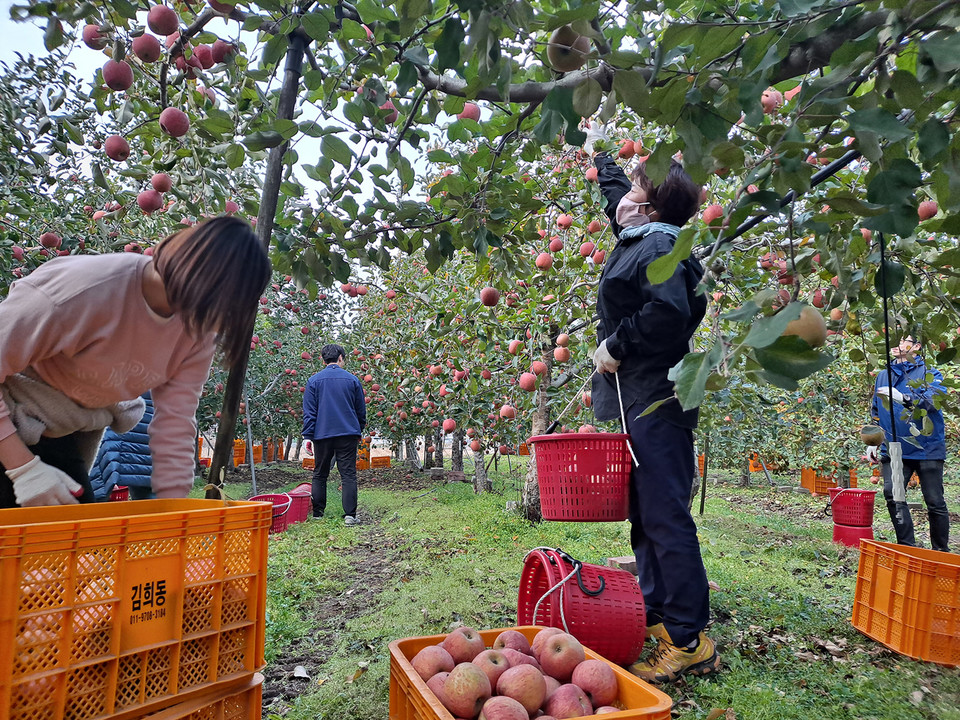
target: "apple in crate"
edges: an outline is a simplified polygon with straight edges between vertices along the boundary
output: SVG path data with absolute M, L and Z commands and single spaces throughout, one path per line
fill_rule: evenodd
M 485 649 L 484 641 L 476 630 L 467 626 L 460 626 L 453 631 L 441 642 L 441 646 L 450 654 L 456 663 L 470 662 L 481 652 Z
M 529 720 L 529 714 L 523 705 L 509 697 L 503 696 L 495 696 L 486 701 L 477 720 Z
M 441 701 L 447 709 L 455 716 L 467 718 L 476 718 L 484 704 L 492 696 L 492 689 L 487 675 L 478 667 L 470 662 L 463 662 L 454 667 L 443 684 Z
M 528 655 L 512 648 L 505 648 L 501 651 L 505 656 L 512 667 L 524 664 L 530 665 L 542 671 L 541 665 L 532 655 Z
M 492 647 L 497 650 L 501 650 L 507 648 L 511 648 L 529 655 L 533 655 L 530 643 L 522 633 L 516 630 L 509 629 L 500 633 L 495 640 Z
M 572 674 L 571 682 L 581 688 L 587 695 L 594 707 L 609 705 L 617 699 L 619 690 L 616 674 L 608 664 L 600 660 L 594 659 L 587 659 L 577 665 Z
M 510 668 L 501 675 L 496 686 L 496 691 L 498 695 L 510 697 L 518 702 L 531 714 L 537 711 L 544 704 L 546 693 L 546 685 L 543 674 L 536 668 L 531 665 L 523 664 Z
M 563 685 L 556 690 L 547 702 L 544 709 L 547 715 L 552 715 L 558 718 L 572 718 L 593 715 L 592 705 L 583 690 L 576 685 L 568 683 Z
M 544 678 L 546 686 L 546 691 L 544 703 L 545 704 L 556 690 L 562 685 L 557 679 L 545 674 Z
M 615 706 L 606 705 L 595 709 L 594 714 L 599 715 L 620 712 L 623 710 Z M 542 720 L 542 718 L 537 719 Z
M 532 641 L 531 648 L 532 654 L 539 660 L 540 654 L 546 641 L 552 636 L 564 632 L 561 629 L 553 627 L 548 627 L 539 631 Z
M 439 645 L 431 645 L 424 648 L 417 653 L 411 661 L 411 665 L 424 681 L 428 680 L 439 672 L 451 672 L 456 664 L 451 654 Z
M 576 666 L 585 660 L 585 652 L 580 642 L 572 635 L 568 633 L 559 633 L 550 637 L 546 642 L 541 652 L 540 662 L 543 672 L 563 682 L 569 681 Z
M 482 669 L 487 675 L 492 687 L 496 687 L 496 683 L 500 677 L 510 666 L 509 660 L 501 651 L 493 649 L 486 649 L 477 655 L 471 662 Z
M 449 672 L 440 672 L 433 676 L 428 680 L 426 682 L 427 686 L 434 694 L 441 703 L 445 706 L 443 691 L 443 687 L 450 674 Z

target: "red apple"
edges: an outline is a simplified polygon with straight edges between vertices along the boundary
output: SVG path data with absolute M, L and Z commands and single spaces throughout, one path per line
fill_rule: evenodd
M 542 668 L 536 658 L 513 648 L 503 648 L 501 651 L 506 657 L 512 667 L 520 665 L 530 665 L 536 668 L 542 672 Z M 513 454 L 513 451 L 505 444 L 500 447 L 501 454 Z
M 149 189 L 139 193 L 137 197 L 137 204 L 144 213 L 148 215 L 164 206 L 164 202 L 161 193 L 154 189 Z
M 562 629 L 554 627 L 545 627 L 536 634 L 531 644 L 531 652 L 535 658 L 539 659 L 541 653 L 545 643 L 552 636 L 562 633 Z
M 612 704 L 618 698 L 618 683 L 616 674 L 606 662 L 595 659 L 587 659 L 576 666 L 571 677 L 571 682 L 581 688 L 587 695 L 594 707 Z
M 938 212 L 938 206 L 936 202 L 931 200 L 920 202 L 918 209 L 918 214 L 920 221 L 925 221 L 935 216 Z
M 498 302 L 500 298 L 500 292 L 496 289 L 492 287 L 484 287 L 480 292 L 480 299 L 482 304 L 489 307 L 495 306 Z
M 155 173 L 151 179 L 151 184 L 153 188 L 159 192 L 166 192 L 172 190 L 172 178 L 166 173 Z
M 522 373 L 518 381 L 518 384 L 520 388 L 528 392 L 533 392 L 536 387 L 537 376 L 532 373 Z
M 125 161 L 129 156 L 131 151 L 128 142 L 122 137 L 118 135 L 112 135 L 105 140 L 104 147 L 104 153 L 111 159 L 117 161 Z
M 524 664 L 509 667 L 497 681 L 496 694 L 512 698 L 521 704 L 528 713 L 533 713 L 543 705 L 546 693 L 546 686 L 542 672 L 532 665 Z
M 479 106 L 472 102 L 468 102 L 464 104 L 464 109 L 457 115 L 458 119 L 467 119 L 475 121 L 480 121 L 480 110 Z
M 557 225 L 562 229 L 568 229 L 572 226 L 574 218 L 567 214 L 561 214 L 557 219 Z
M 554 236 L 551 240 L 549 244 L 549 250 L 554 253 L 562 251 L 564 244 L 562 240 L 558 236 Z
M 453 715 L 466 718 L 473 718 L 477 716 L 485 703 L 491 696 L 492 692 L 490 681 L 482 669 L 467 660 L 455 666 L 443 684 L 443 704 Z M 478 634 L 474 633 L 475 637 L 479 638 Z
M 761 98 L 761 103 L 764 114 L 773 114 L 783 104 L 784 98 L 782 94 L 777 90 L 773 88 L 769 88 L 763 92 Z
M 189 117 L 184 112 L 177 108 L 173 107 L 167 107 L 160 114 L 159 122 L 162 130 L 169 135 L 173 137 L 180 137 L 186 134 L 189 129 L 190 125 Z
M 59 248 L 62 242 L 61 238 L 57 233 L 51 232 L 44 232 L 39 238 L 39 244 L 46 248 L 52 249 Z
M 92 49 L 99 50 L 103 49 L 109 42 L 109 35 L 101 31 L 100 25 L 92 24 L 86 24 L 82 31 L 82 40 L 85 45 Z
M 469 662 L 485 649 L 485 643 L 476 630 L 468 626 L 461 626 L 452 631 L 441 643 L 442 647 L 448 651 L 456 663 Z
M 147 24 L 150 30 L 155 33 L 161 35 L 168 36 L 177 32 L 179 27 L 179 18 L 176 12 L 172 8 L 165 5 L 155 5 L 149 9 L 147 17 Z
M 544 252 L 539 254 L 536 259 L 535 262 L 536 267 L 542 270 L 547 270 L 551 268 L 553 263 L 553 257 L 548 253 Z
M 706 207 L 703 212 L 702 215 L 703 222 L 708 225 L 713 224 L 718 219 L 723 217 L 724 212 L 722 206 L 717 204 L 711 204 Z
M 387 100 L 386 102 L 379 106 L 381 110 L 388 111 L 383 120 L 388 124 L 392 124 L 398 119 L 399 115 L 395 106 L 391 100 Z
M 455 420 L 451 418 L 448 418 L 443 421 L 443 431 L 448 434 L 454 432 L 457 425 Z
M 594 711 L 595 715 L 609 714 L 611 713 L 622 712 L 622 709 L 615 706 L 607 705 L 596 708 Z
M 476 665 L 487 675 L 492 687 L 496 687 L 496 684 L 499 678 L 510 666 L 509 660 L 500 650 L 494 649 L 485 649 L 476 656 L 471 662 Z
M 133 53 L 143 62 L 150 63 L 157 61 L 160 57 L 162 53 L 160 42 L 154 35 L 144 34 L 133 40 L 131 48 Z
M 560 686 L 551 696 L 544 707 L 546 714 L 555 716 L 557 718 L 572 718 L 593 715 L 593 707 L 583 690 L 575 685 L 569 683 Z
M 411 665 L 425 682 L 438 673 L 452 671 L 455 666 L 454 658 L 441 645 L 430 645 L 420 650 L 411 661 Z
M 589 182 L 598 182 L 598 168 L 592 167 L 586 171 L 585 175 L 585 179 Z
M 520 703 L 510 697 L 502 696 L 494 696 L 485 702 L 481 711 L 478 720 L 529 720 L 529 714 Z
M 514 419 L 516 416 L 516 412 L 515 408 L 509 405 L 503 405 L 500 409 L 499 414 L 501 418 L 508 419 Z
M 130 88 L 134 81 L 133 71 L 129 64 L 123 61 L 118 61 L 110 60 L 102 67 L 102 73 L 105 84 L 113 90 L 121 91 Z
M 427 686 L 434 694 L 441 703 L 445 705 L 444 700 L 443 687 L 450 673 L 445 671 L 435 674 L 426 681 Z
M 592 242 L 587 241 L 583 243 L 580 247 L 580 252 L 581 256 L 585 258 L 591 256 L 594 252 L 596 245 Z
M 523 343 L 519 340 L 515 339 L 510 341 L 508 345 L 508 352 L 512 355 L 517 355 L 523 348 Z
M 235 47 L 231 44 L 218 38 L 211 47 L 212 56 L 215 63 L 222 63 L 235 51 Z
M 547 639 L 539 657 L 540 663 L 545 673 L 554 677 L 563 682 L 569 681 L 573 671 L 577 665 L 585 660 L 584 650 L 580 642 L 572 635 L 568 633 L 559 633 Z

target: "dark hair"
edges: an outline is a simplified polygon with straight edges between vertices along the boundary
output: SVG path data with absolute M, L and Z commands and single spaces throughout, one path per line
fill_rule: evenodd
M 187 331 L 196 336 L 216 331 L 226 366 L 230 366 L 239 360 L 247 349 L 258 302 L 270 278 L 271 266 L 267 254 L 250 225 L 239 217 L 223 216 L 208 220 L 168 236 L 156 246 L 153 257 L 155 267 L 162 280 L 170 306 L 180 315 Z
M 338 361 L 341 356 L 346 356 L 346 353 L 343 347 L 337 344 L 327 344 L 321 348 L 321 359 L 327 364 L 334 363 Z
M 645 160 L 638 163 L 631 173 L 630 178 L 632 183 L 640 187 L 647 195 L 649 200 L 655 189 L 653 183 L 646 174 L 645 169 Z
M 699 207 L 701 188 L 696 185 L 680 164 L 673 161 L 664 181 L 651 192 L 650 199 L 659 214 L 659 221 L 677 226 L 682 226 L 697 213 Z

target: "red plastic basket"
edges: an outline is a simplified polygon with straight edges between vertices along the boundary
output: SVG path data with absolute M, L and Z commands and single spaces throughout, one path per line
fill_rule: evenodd
M 873 540 L 874 536 L 872 526 L 854 526 L 834 524 L 833 533 L 833 542 L 841 544 L 850 547 L 860 547 L 860 539 Z
M 312 487 L 310 483 L 302 483 L 288 493 L 292 500 L 292 502 L 289 513 L 290 515 L 289 524 L 306 521 L 310 515 L 312 510 Z
M 536 436 L 529 439 L 528 443 L 534 444 L 542 514 L 544 520 L 585 521 L 622 521 L 628 517 L 631 458 L 628 446 L 629 436 L 625 434 L 607 433 L 568 433 Z
M 625 665 L 635 662 L 640 655 L 646 636 L 645 607 L 642 594 L 635 576 L 623 570 L 582 563 L 560 550 L 540 548 L 532 551 L 526 556 L 522 572 L 518 597 L 518 624 L 523 625 L 541 625 L 561 628 L 573 635 L 583 644 L 614 663 Z M 575 570 L 579 571 L 564 581 Z
M 840 488 L 829 488 L 830 500 L 826 510 L 832 514 L 835 523 L 840 525 L 866 527 L 872 526 L 873 520 L 876 490 Z
M 109 496 L 109 501 L 113 502 L 120 501 L 127 501 L 130 499 L 128 486 L 122 486 L 116 485 L 111 490 Z
M 290 495 L 286 493 L 280 494 L 266 494 L 254 496 L 249 499 L 251 501 L 260 501 L 273 503 L 272 519 L 270 532 L 281 532 L 287 529 L 290 523 L 289 513 L 292 503 L 292 499 Z

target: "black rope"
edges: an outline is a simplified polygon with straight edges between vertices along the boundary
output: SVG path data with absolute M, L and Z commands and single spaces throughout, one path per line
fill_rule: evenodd
M 896 425 L 894 417 L 893 388 L 890 348 L 888 304 L 888 299 L 886 289 L 886 265 L 885 242 L 883 232 L 878 232 L 881 262 L 880 266 L 881 280 L 880 286 L 882 289 L 884 321 L 884 338 L 886 354 L 886 365 L 890 419 L 893 443 L 898 442 L 897 437 Z

